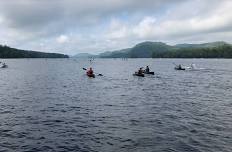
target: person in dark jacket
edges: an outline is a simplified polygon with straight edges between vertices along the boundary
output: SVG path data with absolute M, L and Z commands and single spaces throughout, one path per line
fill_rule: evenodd
M 138 71 L 138 74 L 143 74 L 144 71 L 143 71 L 141 67 Z
M 146 66 L 145 73 L 149 73 L 150 71 L 149 66 Z

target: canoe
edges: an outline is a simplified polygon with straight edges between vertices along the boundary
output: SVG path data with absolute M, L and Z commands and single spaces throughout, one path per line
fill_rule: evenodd
M 144 77 L 146 75 L 142 74 L 138 74 L 136 71 L 133 75 L 135 76 Z
M 87 74 L 88 77 L 95 78 L 95 74 Z
M 154 74 L 154 72 L 145 72 L 145 74 L 155 75 Z

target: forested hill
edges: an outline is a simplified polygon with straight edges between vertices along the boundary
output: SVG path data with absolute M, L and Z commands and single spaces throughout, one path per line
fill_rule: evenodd
M 69 56 L 67 55 L 55 53 L 48 53 L 33 51 L 22 50 L 9 47 L 8 46 L 4 46 L 0 45 L 0 58 L 68 58 Z
M 134 47 L 116 51 L 110 52 L 106 52 L 99 55 L 99 57 L 106 58 L 152 58 L 150 57 L 157 58 L 232 58 L 232 45 L 225 42 L 220 41 L 218 42 L 207 43 L 197 44 L 178 44 L 173 46 L 160 42 L 145 42 L 135 45 Z
M 155 58 L 232 58 L 232 45 L 228 44 L 224 44 L 222 45 L 211 47 L 189 47 L 175 49 L 171 51 L 157 52 L 153 52 L 153 53 L 152 57 Z

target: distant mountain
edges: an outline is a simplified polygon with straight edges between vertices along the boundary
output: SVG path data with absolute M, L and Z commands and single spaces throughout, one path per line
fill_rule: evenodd
M 160 52 L 167 51 L 171 49 L 171 46 L 168 45 L 164 43 L 160 42 L 144 42 L 139 44 L 138 44 L 131 49 L 129 53 L 130 54 L 129 56 L 133 58 L 147 58 L 152 57 L 153 52 Z
M 195 44 L 178 44 L 173 46 L 160 42 L 148 42 L 150 41 L 146 42 L 140 43 L 131 48 L 109 52 L 100 53 L 98 57 L 105 58 L 152 58 L 150 57 L 157 58 L 232 58 L 232 45 L 221 41 L 209 43 Z
M 110 52 L 106 52 L 99 54 L 99 57 L 106 58 L 147 58 L 151 57 L 154 51 L 166 51 L 172 48 L 168 45 L 164 43 L 160 42 L 151 42 L 147 41 L 147 42 L 140 43 L 131 48 L 124 49 Z
M 222 41 L 219 41 L 210 43 L 194 44 L 179 44 L 175 45 L 175 47 L 180 48 L 211 48 L 221 46 L 229 44 L 227 43 Z
M 91 58 L 95 56 L 96 55 L 94 55 L 87 53 L 80 53 L 71 57 L 76 58 Z
M 132 48 L 126 48 L 128 49 L 124 49 L 111 52 L 107 51 L 109 52 L 105 52 L 98 55 L 98 57 L 103 58 L 109 58 L 107 57 L 116 58 L 128 58 L 129 57 L 129 53 L 131 49 Z
M 34 51 L 22 50 L 13 48 L 6 46 L 4 46 L 0 45 L 0 58 L 69 58 L 69 56 L 67 55 L 55 53 L 47 53 Z
M 186 46 L 184 47 L 177 48 L 170 51 L 160 52 L 153 52 L 153 53 L 152 57 L 155 58 L 232 58 L 232 45 L 227 43 L 204 43 L 206 44 L 195 45 L 187 47 Z

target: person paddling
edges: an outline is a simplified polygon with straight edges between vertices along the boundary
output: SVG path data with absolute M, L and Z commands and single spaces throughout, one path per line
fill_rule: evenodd
M 150 73 L 150 71 L 149 66 L 146 66 L 145 73 Z
M 143 71 L 141 67 L 138 71 L 138 74 L 143 74 Z
M 93 75 L 94 72 L 93 71 L 91 67 L 90 67 L 88 71 L 87 69 L 87 75 Z
M 177 70 L 184 70 L 186 69 L 182 67 L 180 63 L 177 67 L 174 68 Z

